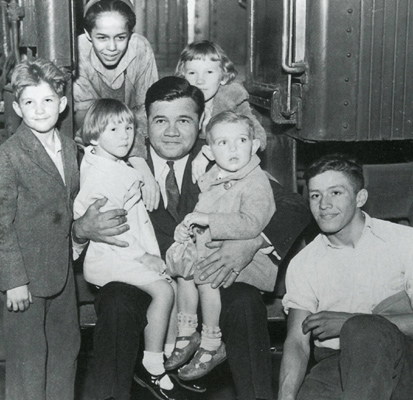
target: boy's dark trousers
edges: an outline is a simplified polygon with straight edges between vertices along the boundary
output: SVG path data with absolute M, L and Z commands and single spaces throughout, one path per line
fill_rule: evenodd
M 318 362 L 306 377 L 296 400 L 406 400 L 412 398 L 413 390 L 413 340 L 402 334 L 396 326 L 383 317 L 372 315 L 361 315 L 350 318 L 343 326 L 340 337 L 341 351 L 329 349 L 316 349 L 315 355 Z
M 25 312 L 9 312 L 6 307 L 6 295 L 2 296 L 5 327 L 6 361 L 6 400 L 73 400 L 76 369 L 76 361 L 80 346 L 80 336 L 74 279 L 72 269 L 70 269 L 67 282 L 62 292 L 52 297 L 47 298 L 33 297 L 33 302 Z

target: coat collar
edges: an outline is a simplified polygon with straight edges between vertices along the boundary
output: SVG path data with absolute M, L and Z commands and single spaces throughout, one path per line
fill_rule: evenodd
M 204 191 L 207 187 L 216 185 L 225 184 L 226 182 L 233 181 L 241 180 L 255 169 L 259 165 L 261 161 L 257 155 L 253 155 L 247 165 L 238 171 L 224 178 L 220 179 L 219 177 L 219 168 L 215 165 L 206 173 L 200 178 L 198 184 L 201 190 Z
M 42 144 L 33 133 L 29 127 L 23 122 L 22 123 L 15 134 L 20 141 L 22 148 L 32 160 L 35 163 L 42 169 L 49 174 L 63 185 L 65 185 L 60 174 L 55 165 Z M 65 146 L 65 139 L 56 129 L 55 131 L 61 142 L 62 148 L 62 157 L 65 176 L 67 186 L 70 187 L 70 182 L 67 181 L 71 177 L 70 171 L 69 156 L 67 153 L 67 146 Z

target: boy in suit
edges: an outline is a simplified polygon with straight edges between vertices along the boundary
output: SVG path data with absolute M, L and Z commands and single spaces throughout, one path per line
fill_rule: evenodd
M 17 65 L 12 75 L 12 84 L 15 100 L 13 104 L 14 110 L 23 120 L 16 133 L 0 147 L 0 288 L 4 305 L 5 338 L 6 342 L 6 400 L 47 399 L 73 399 L 76 361 L 80 343 L 74 280 L 69 255 L 73 201 L 79 188 L 79 180 L 75 142 L 57 132 L 56 126 L 60 113 L 64 111 L 68 100 L 63 94 L 66 79 L 66 75 L 49 61 L 38 59 Z

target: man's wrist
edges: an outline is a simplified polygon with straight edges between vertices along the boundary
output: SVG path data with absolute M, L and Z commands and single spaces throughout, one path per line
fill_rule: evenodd
M 77 220 L 73 222 L 72 227 L 72 240 L 76 243 L 82 245 L 87 243 L 88 241 L 88 239 L 84 239 L 86 238 L 82 237 L 81 230 L 81 224 L 79 221 L 81 220 Z

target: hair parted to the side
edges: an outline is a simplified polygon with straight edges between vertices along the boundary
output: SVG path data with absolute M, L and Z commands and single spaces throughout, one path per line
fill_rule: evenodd
M 147 91 L 145 101 L 145 107 L 147 115 L 150 115 L 150 106 L 157 101 L 167 101 L 167 102 L 183 98 L 189 98 L 193 100 L 197 108 L 198 117 L 201 118 L 205 107 L 205 99 L 202 91 L 196 87 L 189 84 L 187 80 L 183 78 L 175 76 L 167 76 L 154 83 Z
M 362 188 L 363 190 L 365 185 L 362 166 L 360 162 L 354 158 L 345 154 L 339 153 L 324 156 L 313 162 L 307 169 L 304 175 L 305 181 L 308 187 L 309 180 L 314 177 L 328 171 L 334 171 L 341 172 L 346 175 L 354 188 L 357 194 Z
M 100 0 L 91 5 L 86 11 L 83 22 L 84 29 L 90 34 L 92 30 L 96 25 L 96 21 L 100 14 L 107 12 L 116 12 L 123 16 L 125 19 L 129 29 L 129 31 L 131 34 L 136 24 L 136 15 L 128 4 L 121 0 Z
M 255 139 L 255 132 L 254 125 L 250 118 L 244 115 L 238 114 L 232 111 L 224 111 L 212 117 L 208 123 L 206 127 L 206 140 L 208 144 L 210 144 L 212 128 L 217 125 L 220 124 L 238 123 L 245 126 L 247 129 L 249 137 L 251 140 Z
M 85 144 L 89 144 L 93 140 L 97 140 L 102 132 L 104 131 L 108 124 L 112 122 L 119 123 L 134 124 L 135 120 L 133 112 L 123 103 L 118 100 L 105 98 L 94 101 L 86 113 L 82 129 L 82 137 Z
M 26 87 L 33 86 L 38 86 L 43 82 L 49 84 L 59 97 L 63 96 L 66 83 L 70 78 L 70 74 L 62 68 L 59 68 L 49 60 L 39 58 L 32 61 L 25 60 L 16 66 L 13 71 L 11 79 L 11 83 L 15 101 L 18 102 L 23 91 Z
M 225 84 L 229 84 L 234 81 L 237 75 L 237 71 L 233 63 L 219 45 L 213 42 L 206 40 L 194 42 L 187 45 L 182 52 L 176 68 L 176 75 L 182 77 L 185 73 L 185 64 L 187 61 L 198 60 L 205 60 L 207 57 L 211 60 L 220 62 L 220 66 L 224 74 Z

